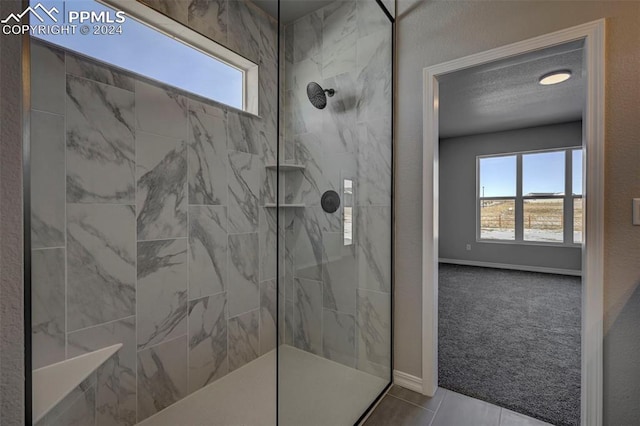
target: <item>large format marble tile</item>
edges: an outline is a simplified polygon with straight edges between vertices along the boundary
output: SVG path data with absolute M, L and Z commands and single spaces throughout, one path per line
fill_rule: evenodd
M 138 293 L 137 316 L 137 331 L 138 349 L 143 349 L 187 333 L 187 239 L 176 240 L 163 240 L 139 242 L 137 248 L 138 262 L 137 266 L 138 276 L 137 289 Z
M 67 80 L 66 122 L 67 134 L 67 202 L 133 203 L 135 195 L 134 106 L 134 96 L 131 92 L 115 87 L 68 75 Z
M 31 40 L 31 106 L 33 110 L 44 111 L 59 114 L 65 114 L 65 88 L 66 84 L 65 63 L 65 55 L 63 51 L 53 48 L 34 39 Z
M 382 117 L 387 118 L 391 117 L 392 103 L 391 91 L 392 85 L 391 77 L 392 71 L 392 39 L 391 26 L 358 39 L 357 46 L 357 75 L 356 84 L 359 94 L 357 98 L 357 105 L 358 121 L 372 121 Z
M 361 123 L 357 124 L 358 140 L 357 166 L 358 182 L 357 204 L 361 206 L 368 206 L 372 205 L 385 206 L 391 205 L 392 182 L 391 178 L 392 170 L 392 150 L 391 117 L 382 117 L 377 120 L 370 122 Z
M 227 340 L 226 297 L 226 293 L 222 293 L 190 301 L 189 306 L 189 392 L 193 392 L 215 381 L 228 373 Z
M 277 339 L 277 319 L 276 315 L 277 309 L 276 291 L 277 287 L 276 280 L 265 281 L 260 283 L 260 355 L 263 355 L 275 348 Z
M 253 154 L 262 154 L 259 145 L 257 124 L 259 124 L 259 119 L 243 113 L 235 112 L 228 112 L 227 117 L 228 136 L 227 147 L 230 150 Z
M 137 370 L 138 422 L 143 420 L 183 398 L 188 394 L 187 384 L 188 380 L 187 373 L 187 336 L 185 335 L 138 352 Z
M 358 267 L 355 244 L 344 245 L 344 234 L 340 232 L 338 233 L 323 233 L 323 306 L 330 309 L 352 314 L 356 313 L 356 289 L 358 285 Z
M 296 277 L 300 277 L 320 281 L 322 280 L 323 247 L 322 240 L 322 236 L 324 232 L 340 232 L 340 216 L 335 214 L 329 214 L 324 212 L 320 206 L 303 208 L 295 210 L 294 217 L 291 222 L 287 222 L 286 235 L 286 245 L 291 248 L 289 254 L 293 259 L 294 268 Z
M 278 140 L 277 125 L 277 98 L 276 81 L 270 82 L 266 76 L 260 80 L 259 97 L 260 109 L 263 115 L 259 120 L 254 121 L 257 128 L 257 136 L 259 153 L 262 157 L 263 161 L 268 164 L 275 164 L 276 162 Z M 274 87 L 270 87 L 272 83 Z
M 262 14 L 260 26 L 260 63 L 261 67 L 258 89 L 259 94 L 258 101 L 260 119 L 259 130 L 260 148 L 265 162 L 276 163 L 276 154 L 278 143 L 278 95 L 280 92 L 278 90 L 278 27 L 277 22 L 266 14 Z
M 66 176 L 65 165 L 65 116 L 33 111 L 31 117 L 31 238 L 32 248 L 55 247 L 65 246 L 65 180 Z
M 136 423 L 136 333 L 135 316 L 121 320 L 81 330 L 68 335 L 68 358 L 74 357 L 112 345 L 120 343 L 124 346 L 100 367 L 97 372 L 96 405 L 97 426 L 106 425 L 131 426 Z
M 238 369 L 259 356 L 260 347 L 259 346 L 259 311 L 257 309 L 229 319 L 228 324 L 228 341 L 229 370 L 232 371 Z
M 356 108 L 358 92 L 355 83 L 354 73 L 349 72 L 333 76 L 324 80 L 324 88 L 333 88 L 336 92 L 334 96 L 328 99 L 326 111 L 323 115 L 323 124 L 324 136 L 322 139 L 322 145 L 325 151 L 330 157 L 336 153 L 353 153 L 357 151 L 359 142 L 357 138 L 356 126 L 357 112 Z
M 287 66 L 294 62 L 293 57 L 293 45 L 294 27 L 292 22 L 283 26 L 281 32 L 281 36 L 283 40 L 281 47 L 281 52 L 283 52 L 283 58 L 287 65 Z
M 284 80 L 285 78 L 285 86 L 287 90 L 290 90 L 298 96 L 306 95 L 306 87 L 308 83 L 314 81 L 320 83 L 322 80 L 322 55 L 315 55 L 294 63 L 292 62 L 286 64 Z
M 272 71 L 277 74 L 277 63 L 276 63 L 278 54 L 277 50 L 278 46 L 278 25 L 277 18 L 270 15 L 260 8 L 257 8 L 254 17 L 260 29 L 261 34 L 260 45 L 260 59 L 262 64 L 266 65 L 267 62 L 273 66 Z
M 67 324 L 68 332 L 130 316 L 135 314 L 136 295 L 135 284 L 135 215 L 133 206 L 96 204 L 67 204 Z
M 150 240 L 183 237 L 187 237 L 187 164 L 186 145 L 184 141 L 160 136 L 154 134 L 138 131 L 136 138 L 137 160 L 136 168 L 137 182 L 137 240 Z
M 188 106 L 188 111 L 198 114 L 207 114 L 205 115 L 226 119 L 227 111 L 219 104 L 213 101 L 204 102 L 193 99 L 189 99 Z
M 302 203 L 308 206 L 320 206 L 322 194 L 327 190 L 336 188 L 330 187 L 328 176 L 325 174 L 327 171 L 325 165 L 329 160 L 325 155 L 325 145 L 321 134 L 310 133 L 306 134 L 295 136 L 296 158 L 299 164 L 305 165 L 305 169 L 294 173 L 290 173 L 286 176 L 285 185 L 285 199 L 287 203 Z
M 191 0 L 188 9 L 188 26 L 194 30 L 224 45 L 227 40 L 227 0 Z
M 326 78 L 354 70 L 356 65 L 356 43 L 358 35 L 356 13 L 356 0 L 348 0 L 346 1 L 336 1 L 323 8 L 322 58 L 323 62 L 323 77 Z
M 247 234 L 230 234 L 228 239 L 229 269 L 228 300 L 229 318 L 259 308 L 259 284 L 258 233 L 249 233 Z
M 356 0 L 357 6 L 357 25 L 358 35 L 360 38 L 384 29 L 391 31 L 391 23 L 384 12 L 377 3 L 376 1 L 362 0 Z M 384 4 L 387 0 L 382 0 Z
M 259 63 L 260 53 L 260 28 L 256 15 L 264 12 L 257 10 L 257 7 L 244 1 L 234 0 L 229 0 L 228 5 L 228 24 L 227 47 L 244 56 L 255 63 Z
M 277 175 L 276 170 L 264 167 L 261 167 L 261 175 L 260 179 L 261 181 L 259 198 L 259 202 L 260 206 L 264 206 L 265 204 L 272 203 L 276 203 L 276 196 L 278 188 Z M 262 164 L 275 164 L 277 161 L 267 161 Z M 284 179 L 281 180 L 284 182 Z
M 285 328 L 284 335 L 284 344 L 292 346 L 294 345 L 294 302 L 291 300 L 285 300 L 285 304 L 284 327 Z
M 188 24 L 188 10 L 191 0 L 139 0 L 152 8 L 173 19 L 183 24 Z
M 136 128 L 145 132 L 151 133 L 175 139 L 186 140 L 187 136 L 187 99 L 183 96 L 176 93 L 175 91 L 140 81 L 136 81 L 135 93 L 136 113 Z
M 188 162 L 189 204 L 227 205 L 227 133 L 225 117 L 212 116 L 201 112 L 189 111 L 189 139 Z
M 323 309 L 322 327 L 323 343 L 323 354 L 325 358 L 332 360 L 351 367 L 355 367 L 356 363 L 355 354 L 356 356 L 355 337 L 355 319 L 353 315 L 342 313 L 327 309 Z
M 277 215 L 277 210 L 273 208 L 268 208 L 260 207 L 260 232 L 259 236 L 260 252 L 260 281 L 272 279 L 276 277 L 277 262 L 283 259 L 279 259 L 277 253 L 277 234 L 278 230 Z M 284 252 L 284 240 L 280 247 L 282 255 Z
M 225 291 L 227 287 L 227 208 L 222 206 L 189 206 L 189 299 L 195 299 Z
M 135 79 L 131 76 L 123 72 L 94 61 L 70 53 L 66 53 L 66 69 L 67 73 L 76 76 L 117 87 L 133 92 L 135 89 Z
M 280 221 L 284 220 L 283 229 L 284 234 L 283 243 L 280 244 L 284 252 L 283 256 L 284 268 L 284 278 L 282 282 L 282 287 L 284 291 L 285 300 L 295 300 L 294 291 L 294 279 L 296 275 L 295 266 L 297 247 L 296 241 L 300 233 L 300 226 L 301 222 L 297 218 L 296 209 L 285 209 L 280 211 Z
M 391 284 L 391 207 L 373 206 L 371 207 L 358 207 L 354 221 L 356 228 L 356 236 L 358 267 L 358 287 L 385 292 L 390 292 Z
M 326 153 L 324 161 L 325 175 L 328 181 L 327 188 L 334 190 L 340 195 L 340 205 L 337 211 L 332 214 L 339 226 L 340 231 L 344 231 L 343 216 L 345 206 L 355 207 L 357 203 L 355 199 L 359 191 L 358 166 L 356 153 L 343 152 L 345 153 Z M 351 190 L 348 192 L 345 188 L 346 184 L 346 180 L 350 180 Z
M 373 364 L 386 367 L 390 364 L 391 338 L 390 322 L 391 316 L 391 303 L 390 294 L 367 290 L 362 289 L 358 289 L 356 330 L 357 344 L 358 369 L 372 372 Z
M 294 328 L 293 330 L 295 347 L 318 355 L 322 355 L 322 282 L 297 278 L 295 284 L 294 319 Z
M 33 250 L 31 259 L 32 277 L 32 298 L 31 302 L 32 322 L 32 358 L 33 370 L 64 360 L 65 356 L 65 275 L 65 248 L 55 248 L 53 249 Z
M 312 13 L 306 15 L 297 20 L 293 24 L 293 57 L 294 63 L 316 55 L 321 54 L 322 50 L 323 34 L 323 14 L 321 9 Z
M 306 93 L 306 82 L 300 90 L 287 90 L 285 94 L 286 116 L 286 125 L 292 135 L 298 135 L 308 133 L 316 133 L 320 134 L 324 131 L 323 122 L 323 117 L 327 110 L 320 110 L 314 107 L 310 102 Z
M 229 158 L 230 172 L 228 176 L 229 204 L 228 203 L 229 225 L 229 231 L 234 233 L 249 232 L 257 232 L 259 224 L 259 202 L 261 186 L 261 177 L 264 169 L 264 165 L 258 156 L 242 152 L 230 151 Z

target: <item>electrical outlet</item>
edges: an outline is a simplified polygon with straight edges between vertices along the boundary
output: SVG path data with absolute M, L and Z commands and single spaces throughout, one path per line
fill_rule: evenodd
M 466 244 L 466 250 L 469 251 L 471 250 L 471 244 Z
M 633 201 L 633 209 L 632 207 L 633 215 L 633 225 L 640 225 L 640 198 L 634 198 Z

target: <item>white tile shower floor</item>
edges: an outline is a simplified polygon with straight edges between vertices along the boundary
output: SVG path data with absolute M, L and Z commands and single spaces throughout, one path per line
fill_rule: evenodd
M 288 346 L 280 346 L 280 424 L 286 426 L 331 426 L 352 425 L 388 383 L 383 379 Z M 276 407 L 276 354 L 274 350 L 257 359 L 140 423 L 141 426 L 263 426 L 275 425 Z

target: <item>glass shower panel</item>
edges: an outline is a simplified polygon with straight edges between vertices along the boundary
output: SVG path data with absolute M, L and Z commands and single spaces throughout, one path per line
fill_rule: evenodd
M 326 1 L 319 9 L 295 17 L 288 2 L 280 3 L 281 33 L 281 151 L 279 165 L 280 198 L 278 204 L 281 245 L 284 257 L 279 277 L 278 416 L 280 425 L 350 425 L 355 423 L 391 382 L 391 268 L 392 178 L 392 23 L 376 0 Z M 339 205 L 330 201 L 339 198 Z

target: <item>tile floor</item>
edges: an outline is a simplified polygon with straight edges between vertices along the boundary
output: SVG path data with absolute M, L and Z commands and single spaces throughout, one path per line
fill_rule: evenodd
M 393 385 L 362 426 L 507 426 L 548 426 L 549 424 L 479 400 L 444 389 L 440 387 L 434 397 L 430 398 L 409 390 Z

